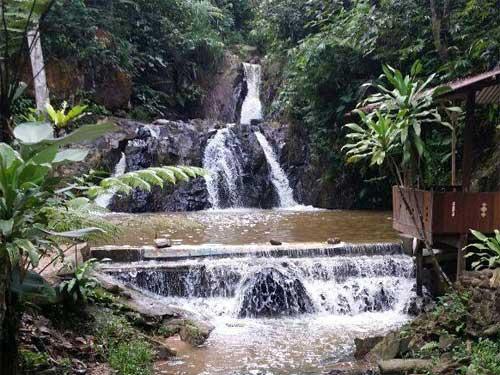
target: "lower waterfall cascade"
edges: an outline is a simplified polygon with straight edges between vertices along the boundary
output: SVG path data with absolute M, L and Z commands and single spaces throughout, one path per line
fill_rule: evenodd
M 352 351 L 352 338 L 376 333 L 381 334 L 392 327 L 397 328 L 410 319 L 408 314 L 416 304 L 414 264 L 412 257 L 400 253 L 394 254 L 394 244 L 372 244 L 348 248 L 340 255 L 302 255 L 297 257 L 253 256 L 178 260 L 166 263 L 156 262 L 138 263 L 132 268 L 107 269 L 108 273 L 122 282 L 154 294 L 171 304 L 208 319 L 216 328 L 202 349 L 186 352 L 187 363 L 181 357 L 169 364 L 169 373 L 193 375 L 260 374 L 317 374 L 319 369 L 327 369 L 330 360 L 324 358 L 325 354 L 335 357 L 344 357 Z M 201 355 L 200 361 L 195 360 Z

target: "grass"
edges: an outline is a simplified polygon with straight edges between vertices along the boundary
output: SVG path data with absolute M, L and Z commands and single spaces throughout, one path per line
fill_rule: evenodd
M 154 354 L 151 346 L 146 342 L 139 340 L 134 340 L 126 342 L 121 342 L 110 346 L 108 356 L 108 361 L 111 367 L 121 375 L 148 375 L 153 373 L 153 360 Z
M 153 368 L 154 352 L 152 347 L 148 342 L 136 338 L 136 332 L 129 321 L 124 317 L 107 314 L 96 319 L 96 337 L 101 347 L 101 353 L 107 360 L 110 366 L 120 375 L 148 375 L 153 374 Z

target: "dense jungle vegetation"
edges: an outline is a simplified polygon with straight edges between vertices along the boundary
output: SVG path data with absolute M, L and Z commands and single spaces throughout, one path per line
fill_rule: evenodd
M 63 89 L 51 94 L 75 102 L 100 103 L 92 107 L 93 113 L 112 114 L 140 119 L 204 117 L 199 104 L 208 93 L 213 76 L 227 51 L 249 58 L 245 46 L 257 47 L 257 55 L 264 67 L 263 98 L 268 118 L 305 127 L 311 135 L 316 157 L 323 164 L 329 165 L 323 176 L 326 180 L 345 174 L 348 184 L 364 183 L 355 205 L 359 207 L 384 206 L 388 182 L 385 178 L 377 178 L 369 172 L 346 168 L 340 148 L 344 144 L 342 126 L 345 116 L 367 93 L 364 83 L 375 80 L 381 73 L 381 64 L 387 64 L 406 72 L 417 59 L 422 63 L 421 77 L 437 73 L 434 84 L 485 71 L 498 64 L 500 51 L 500 30 L 497 0 L 342 0 L 325 1 L 313 0 L 236 0 L 188 1 L 172 0 L 134 1 L 121 0 L 101 1 L 66 0 L 57 2 L 44 22 L 43 45 L 48 60 L 58 61 L 59 71 L 52 75 L 61 77 L 59 84 Z M 426 177 L 431 183 L 442 184 L 448 181 L 448 173 L 441 162 L 449 157 L 449 133 L 445 130 L 433 129 L 428 161 L 434 164 L 434 173 Z M 481 127 L 476 134 L 482 149 L 489 150 L 494 146 L 494 127 Z M 480 120 L 498 122 L 498 105 L 484 110 Z M 72 71 L 72 78 L 68 79 L 64 71 Z

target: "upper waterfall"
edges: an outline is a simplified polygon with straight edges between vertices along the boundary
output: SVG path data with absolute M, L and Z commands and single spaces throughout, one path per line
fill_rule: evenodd
M 297 202 L 294 200 L 293 191 L 289 185 L 289 181 L 284 171 L 281 167 L 278 161 L 275 153 L 266 138 L 262 133 L 258 131 L 254 133 L 263 150 L 270 169 L 270 176 L 279 198 L 280 202 L 280 207 L 290 207 L 297 206 Z
M 261 65 L 247 63 L 243 63 L 245 79 L 247 84 L 247 94 L 242 104 L 240 122 L 242 124 L 250 124 L 252 120 L 258 120 L 262 119 L 262 107 L 260 99 Z

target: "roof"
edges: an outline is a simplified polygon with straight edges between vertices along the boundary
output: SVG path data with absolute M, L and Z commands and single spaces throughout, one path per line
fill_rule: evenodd
M 451 90 L 440 97 L 451 99 L 454 98 L 466 97 L 464 96 L 471 91 L 476 91 L 476 103 L 481 104 L 496 103 L 500 103 L 500 66 L 487 72 L 469 77 L 456 80 L 441 86 L 449 86 Z

